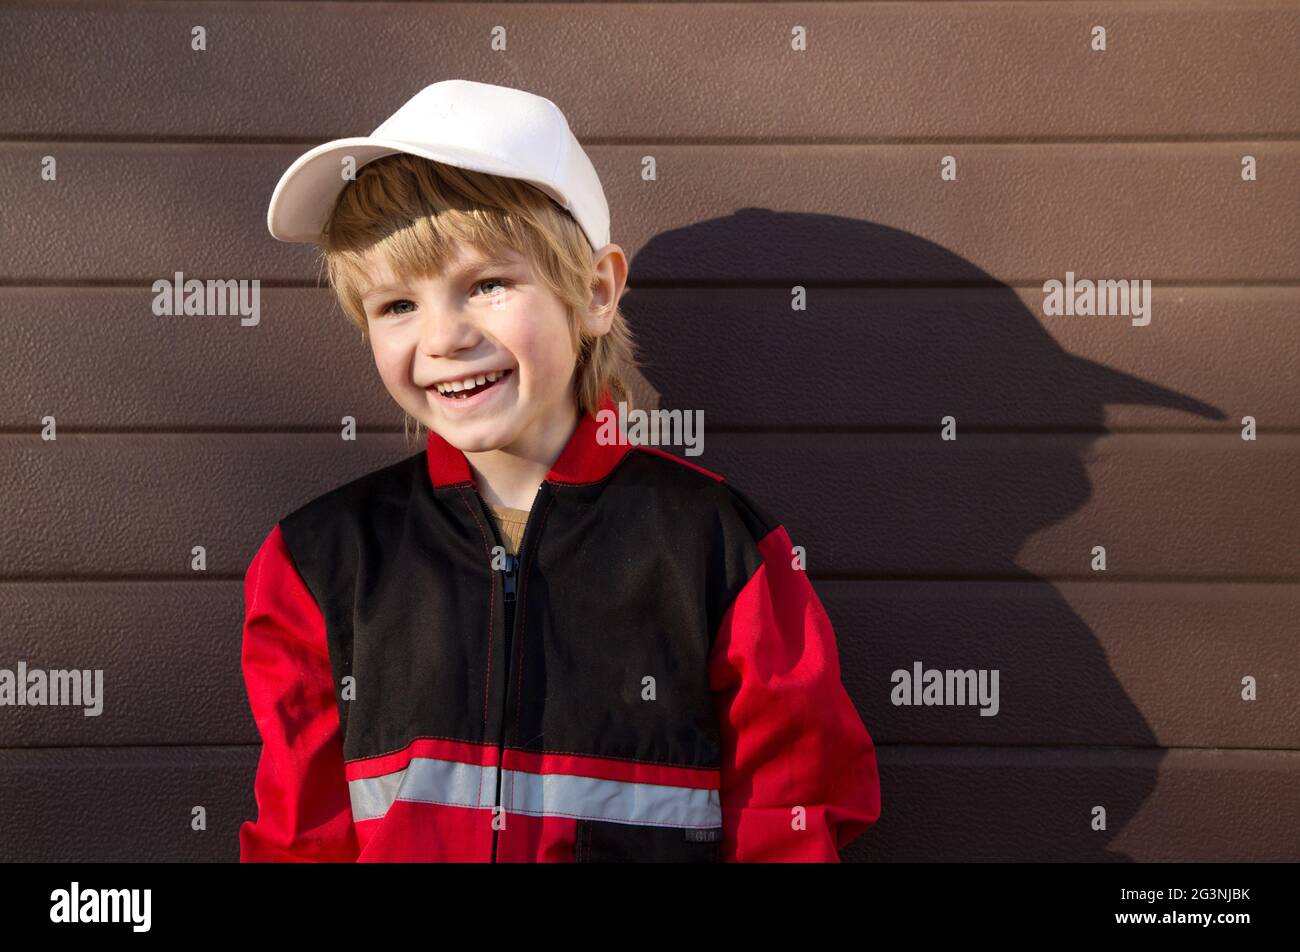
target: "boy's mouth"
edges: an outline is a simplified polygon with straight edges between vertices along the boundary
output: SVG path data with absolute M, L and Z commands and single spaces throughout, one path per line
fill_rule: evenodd
M 441 399 L 453 402 L 459 402 L 474 398 L 506 380 L 513 371 L 509 368 L 450 383 L 431 385 L 426 389 L 438 395 Z

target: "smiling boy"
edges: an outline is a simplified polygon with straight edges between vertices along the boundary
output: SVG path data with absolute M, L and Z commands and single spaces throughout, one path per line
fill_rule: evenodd
M 409 415 L 464 453 L 484 497 L 493 505 L 528 511 L 541 481 L 573 432 L 580 415 L 572 390 L 576 359 L 569 319 L 563 304 L 538 277 L 524 254 L 505 247 L 485 253 L 467 245 L 458 247 L 443 276 L 414 278 L 404 284 L 374 249 L 364 254 L 364 269 L 375 278 L 361 295 L 376 366 L 388 392 Z M 583 332 L 592 337 L 607 335 L 627 276 L 627 261 L 620 247 L 611 243 L 594 254 L 592 307 L 583 317 Z
M 278 521 L 246 572 L 243 671 L 263 746 L 254 786 L 259 814 L 239 829 L 242 861 L 707 862 L 838 861 L 838 849 L 877 821 L 881 802 L 873 743 L 841 683 L 835 634 L 783 527 L 721 476 L 661 450 L 603 437 L 595 415 L 630 397 L 627 379 L 636 366 L 631 332 L 617 305 L 629 270 L 623 250 L 608 241 L 609 213 L 596 172 L 553 102 L 517 89 L 447 80 L 425 88 L 369 137 L 329 142 L 303 155 L 280 179 L 267 217 L 272 234 L 282 240 L 319 242 L 341 308 L 367 339 L 384 386 L 409 419 L 428 430 L 424 451 L 324 493 Z

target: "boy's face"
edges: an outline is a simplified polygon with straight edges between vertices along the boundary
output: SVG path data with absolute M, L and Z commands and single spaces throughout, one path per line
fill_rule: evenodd
M 398 281 L 388 264 L 377 257 L 368 259 L 370 287 L 363 290 L 363 300 L 376 367 L 391 396 L 410 414 L 464 453 L 479 453 L 502 450 L 532 459 L 539 455 L 531 450 L 554 440 L 557 431 L 566 436 L 577 417 L 572 385 L 576 361 L 565 306 L 536 276 L 526 258 L 507 248 L 500 252 L 500 261 L 486 261 L 477 250 L 465 245 L 438 277 Z M 442 392 L 436 384 L 477 379 L 491 372 L 504 372 L 504 377 L 458 392 Z

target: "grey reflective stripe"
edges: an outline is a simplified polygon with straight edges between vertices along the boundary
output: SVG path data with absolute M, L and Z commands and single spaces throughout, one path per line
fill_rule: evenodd
M 353 780 L 348 783 L 353 816 L 355 820 L 371 819 L 384 816 L 395 800 L 433 803 L 458 806 L 491 808 L 495 801 L 498 768 L 430 758 L 413 758 L 405 769 L 376 777 Z
M 716 827 L 722 824 L 719 790 L 622 781 L 558 774 L 539 774 L 506 770 L 503 776 L 503 799 L 507 812 L 592 819 L 636 824 L 678 827 Z
M 722 825 L 719 790 L 601 779 L 561 774 L 541 774 L 509 770 L 503 773 L 503 799 L 507 812 L 541 816 L 560 816 L 659 826 L 708 828 Z M 354 820 L 381 818 L 396 800 L 491 809 L 495 803 L 497 769 L 431 758 L 413 758 L 405 769 L 376 777 L 349 781 L 349 790 Z

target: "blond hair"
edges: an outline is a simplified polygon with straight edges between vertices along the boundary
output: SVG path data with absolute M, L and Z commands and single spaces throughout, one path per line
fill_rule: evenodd
M 324 230 L 322 264 L 342 310 L 367 340 L 368 325 L 361 297 L 370 279 L 364 256 L 373 250 L 388 262 L 401 280 L 441 273 L 463 243 L 487 255 L 506 247 L 526 257 L 541 280 L 567 307 L 571 343 L 577 356 L 573 391 L 580 412 L 595 413 L 607 388 L 616 402 L 633 400 L 628 384 L 637 367 L 637 354 L 630 326 L 615 301 L 611 327 L 605 335 L 591 336 L 582 330 L 579 316 L 589 308 L 595 279 L 590 242 L 574 218 L 547 195 L 526 182 L 450 166 L 403 152 L 380 158 L 362 167 L 338 198 Z M 421 423 L 404 412 L 407 432 L 414 421 L 418 438 Z

